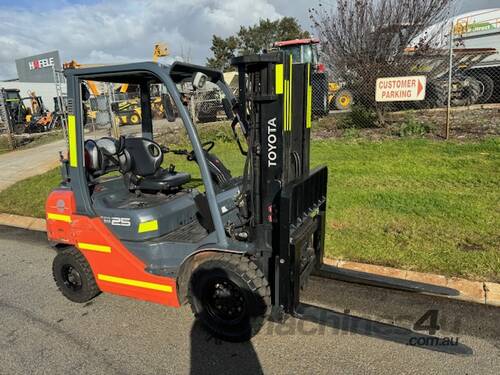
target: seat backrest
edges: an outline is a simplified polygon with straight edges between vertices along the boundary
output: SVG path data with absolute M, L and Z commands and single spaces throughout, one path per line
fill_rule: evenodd
M 85 166 L 88 173 L 91 177 L 96 178 L 110 172 L 118 170 L 122 173 L 130 172 L 131 160 L 129 153 L 125 150 L 119 150 L 119 141 L 109 137 L 104 137 L 96 140 L 90 139 L 85 141 L 84 145 L 85 159 Z
M 84 149 L 85 167 L 87 172 L 93 177 L 97 177 L 102 174 L 103 164 L 103 156 L 101 151 L 94 140 L 90 139 L 85 141 L 84 145 Z
M 125 150 L 127 150 L 131 158 L 131 167 L 130 172 L 137 176 L 145 177 L 153 175 L 159 170 L 163 161 L 163 153 L 160 146 L 153 141 L 145 138 L 125 138 Z

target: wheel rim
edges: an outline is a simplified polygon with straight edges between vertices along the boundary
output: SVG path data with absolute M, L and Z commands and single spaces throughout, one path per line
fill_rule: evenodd
M 61 269 L 61 274 L 63 282 L 66 288 L 73 291 L 79 291 L 82 287 L 82 279 L 80 274 L 72 265 L 66 264 Z
M 345 95 L 344 95 L 340 97 L 339 101 L 342 107 L 347 107 L 350 103 L 351 101 L 349 97 Z
M 209 316 L 223 323 L 236 324 L 240 322 L 245 317 L 247 310 L 247 303 L 241 288 L 227 278 L 217 278 L 208 282 L 203 290 L 202 301 Z

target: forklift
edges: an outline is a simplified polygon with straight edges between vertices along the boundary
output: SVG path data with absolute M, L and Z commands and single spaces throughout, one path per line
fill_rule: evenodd
M 177 62 L 169 66 L 151 62 L 65 70 L 68 90 L 68 158 L 61 156 L 62 183 L 49 195 L 46 204 L 47 235 L 57 250 L 52 269 L 57 287 L 69 301 L 84 303 L 105 292 L 175 307 L 189 303 L 196 318 L 214 335 L 228 341 L 247 341 L 258 332 L 266 320 L 283 321 L 289 316 L 316 319 L 314 311 L 300 302 L 300 292 L 312 273 L 325 277 L 355 279 L 388 287 L 427 292 L 424 284 L 401 285 L 405 280 L 379 280 L 363 273 L 349 274 L 323 264 L 328 170 L 325 166 L 310 170 L 310 145 L 312 105 L 311 64 L 293 64 L 291 55 L 277 52 L 234 58 L 233 63 L 238 70 L 239 88 L 237 99 L 225 82 L 221 72 L 206 67 Z M 83 102 L 90 96 L 83 82 L 89 80 L 139 85 L 143 132 L 140 137 L 85 139 Z M 243 176 L 233 176 L 216 155 L 213 141 L 202 143 L 179 89 L 188 83 L 195 92 L 209 81 L 218 86 L 223 94 L 222 103 L 244 163 Z M 154 84 L 163 84 L 185 127 L 192 150 L 177 150 L 154 141 L 150 86 Z M 181 154 L 198 164 L 204 189 L 187 187 L 192 177 L 168 162 L 170 154 Z M 450 289 L 434 287 L 430 292 L 448 294 Z M 172 112 L 172 105 L 165 105 L 165 111 Z
M 5 110 L 7 117 L 5 120 L 9 127 L 11 132 L 17 135 L 24 134 L 26 127 L 26 121 L 28 116 L 29 118 L 31 114 L 31 110 L 25 105 L 18 89 L 2 89 L 2 100 L 4 103 Z

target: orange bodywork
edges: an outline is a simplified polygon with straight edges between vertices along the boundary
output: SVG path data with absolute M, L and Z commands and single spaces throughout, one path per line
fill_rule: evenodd
M 176 279 L 153 275 L 145 271 L 146 265 L 129 251 L 114 234 L 110 231 L 99 217 L 91 218 L 75 214 L 76 206 L 73 191 L 60 189 L 53 191 L 49 196 L 46 203 L 47 229 L 48 239 L 54 242 L 73 245 L 80 250 L 89 263 L 99 288 L 102 291 L 171 306 L 178 307 L 180 304 L 177 296 Z

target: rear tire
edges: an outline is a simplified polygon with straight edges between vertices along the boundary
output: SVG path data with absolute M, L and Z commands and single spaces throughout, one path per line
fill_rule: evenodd
M 443 107 L 447 105 L 448 97 L 448 93 L 447 88 L 443 82 L 444 81 L 435 81 L 437 82 L 432 82 L 428 84 L 428 92 L 426 96 L 425 102 L 429 104 L 429 108 L 439 108 Z
M 225 253 L 221 253 L 207 258 L 194 269 L 189 284 L 188 297 L 193 313 L 213 335 L 227 341 L 239 342 L 248 340 L 258 333 L 271 311 L 271 304 L 269 284 L 261 270 L 247 256 Z
M 59 252 L 54 259 L 53 264 L 53 276 L 58 288 L 66 298 L 73 302 L 80 303 L 84 303 L 95 297 L 100 291 L 97 285 L 92 271 L 88 262 L 80 251 L 73 247 L 69 247 Z
M 475 78 L 479 81 L 480 81 L 483 87 L 483 88 L 482 92 L 477 101 L 478 104 L 483 104 L 489 102 L 492 97 L 494 93 L 495 83 L 493 79 L 489 76 L 485 74 L 481 74 L 476 77 Z

